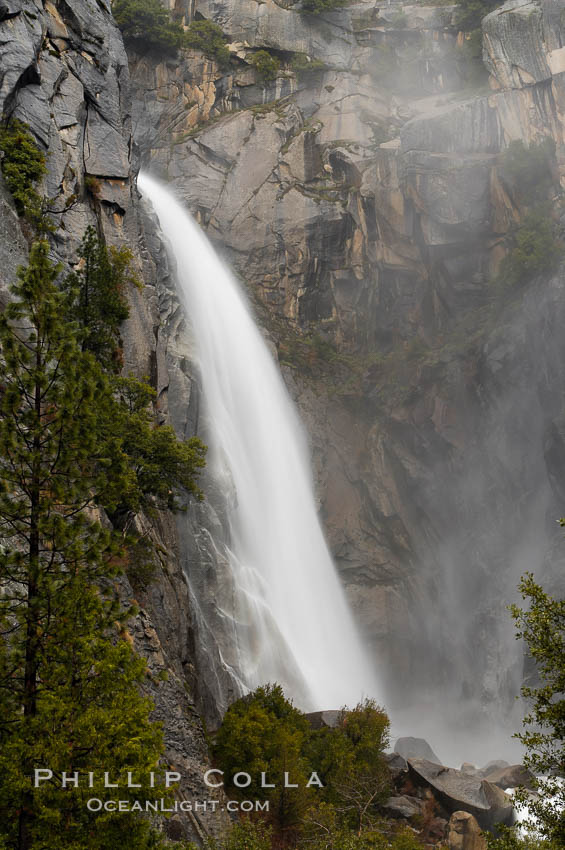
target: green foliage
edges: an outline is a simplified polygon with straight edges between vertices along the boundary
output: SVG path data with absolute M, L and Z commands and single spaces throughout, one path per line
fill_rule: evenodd
M 122 481 L 120 489 L 114 491 L 106 497 L 105 504 L 116 522 L 120 516 L 141 511 L 151 512 L 155 507 L 179 510 L 178 492 L 182 490 L 189 492 L 198 499 L 202 499 L 202 493 L 197 483 L 198 474 L 205 465 L 206 448 L 199 438 L 193 437 L 185 441 L 178 440 L 172 427 L 167 425 L 155 426 L 151 404 L 155 397 L 155 391 L 146 383 L 131 376 L 126 378 L 115 378 L 112 383 L 114 390 L 114 405 L 108 412 L 108 417 L 101 420 L 101 430 L 111 448 L 112 463 L 119 468 L 128 468 L 130 475 Z M 113 440 L 113 435 L 119 435 L 119 441 Z
M 157 0 L 115 0 L 112 9 L 115 20 L 123 35 L 126 42 L 131 44 L 138 49 L 148 48 L 160 54 L 174 54 L 184 43 L 184 32 L 182 27 L 177 23 L 171 20 L 168 10 Z
M 312 14 L 319 14 L 341 8 L 346 2 L 346 0 L 303 0 L 302 9 L 305 13 Z
M 251 57 L 250 61 L 256 70 L 260 78 L 265 82 L 273 81 L 277 76 L 280 66 L 280 62 L 277 57 L 273 56 L 266 50 L 259 50 Z
M 501 173 L 505 181 L 511 188 L 521 202 L 529 204 L 543 200 L 553 185 L 552 164 L 556 151 L 555 141 L 548 137 L 538 143 L 531 142 L 528 148 L 521 140 L 512 141 L 502 155 Z
M 388 742 L 389 719 L 373 700 L 366 700 L 351 710 L 343 709 L 337 729 L 312 730 L 305 716 L 286 699 L 279 685 L 266 685 L 234 703 L 227 712 L 214 744 L 214 753 L 220 768 L 224 771 L 227 790 L 235 796 L 270 801 L 269 816 L 279 831 L 296 835 L 303 831 L 305 842 L 320 840 L 331 833 L 336 849 L 382 847 L 389 845 L 353 843 L 355 834 L 377 824 L 379 806 L 389 793 L 389 771 L 382 755 Z M 241 790 L 230 784 L 235 773 L 244 769 L 252 778 L 252 784 Z M 308 777 L 315 771 L 325 787 L 307 788 Z M 301 787 L 294 789 L 284 789 L 284 774 Z M 261 775 L 277 788 L 262 788 Z
M 299 843 L 299 847 L 307 847 L 313 850 L 422 850 L 422 845 L 412 830 L 401 827 L 393 833 L 388 824 L 386 831 L 381 828 L 358 831 L 349 829 L 342 824 L 334 806 L 323 803 L 307 814 L 303 843 Z
M 108 250 L 103 241 L 99 239 L 93 227 L 88 227 L 83 237 L 79 251 L 80 261 L 78 270 L 66 278 L 65 285 L 69 298 L 68 310 L 73 319 L 77 321 L 80 329 L 82 351 L 91 351 L 97 360 L 107 369 L 118 372 L 121 367 L 121 351 L 120 326 L 128 318 L 129 310 L 125 293 L 128 285 L 140 285 L 131 269 L 132 255 L 129 249 L 112 247 Z
M 498 824 L 496 836 L 490 833 L 485 833 L 487 846 L 487 850 L 560 850 L 561 846 L 555 843 L 539 837 L 535 837 L 521 834 L 520 827 L 510 827 Z
M 342 816 L 344 823 L 358 831 L 372 826 L 378 817 L 379 807 L 390 791 L 390 775 L 382 754 L 389 743 L 390 722 L 385 712 L 373 700 L 367 699 L 351 710 L 344 710 L 341 714 L 340 721 L 336 729 L 324 729 L 312 734 L 309 744 L 308 755 L 310 762 L 318 765 L 322 781 L 326 787 L 325 797 Z
M 483 18 L 488 14 L 503 4 L 500 0 L 460 0 L 455 21 L 456 25 L 461 32 L 470 33 L 481 29 L 481 23 Z
M 225 39 L 221 27 L 216 23 L 206 20 L 196 20 L 192 21 L 185 34 L 185 44 L 189 47 L 200 50 L 210 58 L 216 60 L 221 69 L 225 69 L 229 66 L 230 54 L 228 49 L 225 44 Z
M 2 164 L 2 170 L 7 186 L 13 197 L 17 212 L 35 225 L 40 224 L 42 217 L 42 199 L 35 188 L 35 184 L 46 174 L 46 160 L 45 156 L 36 143 L 28 128 L 21 121 L 15 120 L 0 129 L 0 149 L 3 153 Z
M 205 850 L 271 850 L 272 846 L 272 830 L 263 823 L 256 823 L 249 821 L 243 821 L 234 824 L 225 836 L 220 839 L 209 838 L 206 842 L 205 846 Z
M 530 573 L 522 578 L 519 589 L 522 597 L 528 604 L 526 611 L 515 605 L 511 609 L 517 628 L 517 638 L 525 641 L 529 654 L 535 663 L 540 682 L 537 686 L 524 686 L 521 693 L 530 705 L 530 710 L 524 719 L 524 731 L 516 736 L 526 748 L 524 763 L 535 775 L 548 777 L 536 782 L 538 797 L 529 800 L 525 792 L 521 795 L 536 823 L 536 831 L 556 848 L 565 846 L 565 788 L 562 780 L 565 761 L 565 600 L 552 598 L 535 580 Z
M 504 284 L 513 286 L 526 283 L 534 277 L 543 273 L 549 273 L 555 268 L 563 252 L 562 243 L 556 238 L 554 225 L 550 217 L 541 209 L 536 209 L 526 215 L 522 223 L 516 230 L 512 237 L 512 241 L 509 253 L 501 263 L 499 278 Z
M 291 70 L 299 76 L 317 71 L 323 70 L 327 67 L 324 62 L 318 59 L 312 59 L 304 53 L 295 53 L 291 62 Z
M 235 796 L 270 801 L 270 814 L 279 829 L 285 830 L 296 827 L 303 813 L 311 802 L 311 793 L 305 788 L 309 775 L 308 765 L 302 754 L 305 741 L 309 733 L 309 724 L 305 716 L 285 698 L 281 687 L 275 684 L 260 687 L 250 694 L 240 699 L 229 707 L 215 741 L 214 750 L 219 765 L 226 775 L 226 788 Z M 243 769 L 252 776 L 252 784 L 244 789 L 238 789 L 233 782 L 233 776 Z M 284 788 L 284 773 L 288 772 L 292 782 L 301 786 L 297 789 Z M 267 782 L 277 786 L 273 788 L 261 787 L 261 773 L 265 773 Z
M 54 781 L 34 789 L 30 779 L 33 769 L 49 767 L 53 772 L 147 770 L 156 766 L 162 750 L 161 729 L 150 721 L 151 703 L 137 692 L 145 673 L 145 664 L 119 636 L 133 610 L 123 610 L 115 596 L 114 583 L 123 556 L 120 538 L 97 521 L 95 503 L 123 483 L 122 471 L 101 457 L 104 446 L 99 427 L 101 412 L 110 410 L 114 403 L 110 383 L 92 354 L 81 349 L 77 324 L 67 319 L 67 295 L 55 285 L 60 268 L 50 263 L 48 242 L 33 244 L 28 267 L 19 271 L 10 302 L 0 320 L 0 363 L 3 383 L 0 399 L 0 534 L 4 542 L 0 555 L 0 835 L 8 847 L 96 848 L 110 850 L 125 841 L 143 849 L 150 840 L 150 823 L 131 814 L 91 814 L 84 803 L 88 797 L 106 798 L 115 793 L 97 781 L 93 789 L 63 789 Z
M 128 286 L 140 286 L 131 269 L 132 256 L 128 249 L 112 247 L 108 250 L 93 228 L 88 228 L 81 243 L 79 270 L 67 277 L 64 284 L 66 314 L 68 321 L 77 325 L 77 338 L 83 352 L 90 352 L 105 372 L 111 376 L 112 401 L 109 405 L 100 409 L 98 426 L 103 457 L 98 462 L 120 470 L 119 484 L 107 487 L 99 500 L 117 524 L 129 514 L 161 508 L 179 509 L 178 494 L 182 489 L 201 499 L 203 494 L 195 481 L 205 464 L 206 447 L 197 437 L 179 442 L 171 426 L 155 427 L 152 407 L 156 394 L 148 384 L 132 377 L 122 378 L 115 374 L 121 367 L 120 326 L 129 314 L 125 293 Z

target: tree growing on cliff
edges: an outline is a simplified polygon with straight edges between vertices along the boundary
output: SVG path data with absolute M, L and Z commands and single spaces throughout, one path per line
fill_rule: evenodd
M 167 425 L 155 426 L 153 407 L 156 393 L 149 384 L 132 376 L 125 378 L 116 374 L 122 366 L 120 326 L 130 316 L 126 293 L 128 287 L 140 285 L 131 269 L 132 257 L 128 249 L 107 248 L 91 226 L 86 231 L 79 250 L 80 260 L 78 270 L 68 276 L 64 282 L 65 297 L 64 306 L 67 321 L 77 324 L 77 339 L 82 351 L 91 353 L 108 378 L 112 394 L 110 403 L 100 408 L 97 426 L 101 444 L 105 445 L 109 464 L 121 471 L 117 486 L 112 488 L 111 482 L 99 502 L 108 512 L 115 523 L 122 525 L 125 518 L 142 510 L 149 511 L 159 508 L 175 510 L 181 507 L 179 491 L 188 492 L 198 499 L 203 497 L 196 480 L 205 464 L 206 448 L 197 436 L 184 441 L 178 440 L 172 427 Z
M 46 241 L 32 246 L 29 267 L 20 270 L 12 292 L 13 298 L 0 320 L 0 535 L 3 541 L 0 556 L 0 841 L 18 850 L 34 847 L 81 848 L 145 847 L 150 840 L 150 824 L 130 813 L 96 815 L 87 810 L 85 796 L 106 799 L 112 788 L 61 788 L 61 771 L 146 771 L 157 764 L 162 748 L 161 730 L 150 721 L 151 704 L 137 692 L 145 673 L 145 664 L 119 635 L 133 611 L 121 609 L 113 586 L 120 569 L 122 542 L 100 521 L 95 504 L 119 491 L 125 470 L 111 465 L 99 430 L 100 413 L 114 404 L 110 383 L 90 352 L 81 350 L 78 324 L 67 319 L 68 295 L 55 285 L 60 269 L 51 263 Z M 36 768 L 51 768 L 54 780 L 36 788 L 31 779 Z
M 216 61 L 221 69 L 228 68 L 230 61 L 230 53 L 225 43 L 225 37 L 220 26 L 214 22 L 206 20 L 194 20 L 190 24 L 185 33 L 184 38 L 184 44 L 188 47 L 202 51 L 207 56 Z
M 90 351 L 105 369 L 118 372 L 121 366 L 121 352 L 120 327 L 130 314 L 126 294 L 129 285 L 140 286 L 137 278 L 131 269 L 132 255 L 128 248 L 107 248 L 91 225 L 85 232 L 79 249 L 80 261 L 78 269 L 66 278 L 65 287 L 69 297 L 68 311 L 79 327 L 80 344 L 83 351 Z
M 157 0 L 115 0 L 112 9 L 114 18 L 124 37 L 124 41 L 139 50 L 152 50 L 160 54 L 169 54 L 174 53 L 182 46 L 184 39 L 184 30 L 177 22 L 171 20 L 168 10 Z
M 0 149 L 3 154 L 1 162 L 3 175 L 9 190 L 13 197 L 16 209 L 19 215 L 25 218 L 34 226 L 40 225 L 43 219 L 42 200 L 34 185 L 46 174 L 46 155 L 41 151 L 28 128 L 21 121 L 13 120 L 0 128 Z

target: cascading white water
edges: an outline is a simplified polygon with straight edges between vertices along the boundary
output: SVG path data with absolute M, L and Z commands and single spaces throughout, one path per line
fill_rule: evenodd
M 168 189 L 146 175 L 140 175 L 138 186 L 154 207 L 176 263 L 179 290 L 193 326 L 209 423 L 210 462 L 215 478 L 225 482 L 225 493 L 234 492 L 229 511 L 231 538 L 229 557 L 235 591 L 234 613 L 239 651 L 239 675 L 249 688 L 274 680 L 286 686 L 302 708 L 313 710 L 353 705 L 364 696 L 379 697 L 374 672 L 359 638 L 317 517 L 307 448 L 302 429 L 278 369 L 252 317 L 244 296 L 231 273 L 221 262 L 203 233 Z

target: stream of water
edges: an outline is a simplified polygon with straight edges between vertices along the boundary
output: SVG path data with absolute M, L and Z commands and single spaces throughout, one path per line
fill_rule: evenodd
M 319 710 L 356 704 L 363 696 L 380 697 L 374 668 L 363 646 L 324 537 L 317 512 L 306 439 L 296 411 L 274 360 L 253 318 L 243 291 L 196 223 L 167 187 L 146 175 L 140 175 L 138 186 L 155 210 L 176 268 L 178 290 L 193 329 L 201 374 L 210 445 L 209 462 L 216 480 L 225 484 L 231 540 L 228 554 L 235 592 L 230 617 L 234 617 L 239 664 L 238 674 L 249 689 L 267 682 L 280 682 L 303 710 Z

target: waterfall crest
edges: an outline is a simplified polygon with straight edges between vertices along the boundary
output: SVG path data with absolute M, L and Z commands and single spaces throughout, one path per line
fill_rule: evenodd
M 229 504 L 230 547 L 227 553 L 234 584 L 233 612 L 240 678 L 249 689 L 267 682 L 279 682 L 303 710 L 317 710 L 353 705 L 364 696 L 379 697 L 375 674 L 359 636 L 328 549 L 317 514 L 306 441 L 300 423 L 277 366 L 254 321 L 242 291 L 195 222 L 167 188 L 145 174 L 140 176 L 138 186 L 155 210 L 176 265 L 179 294 L 192 323 L 203 386 L 210 445 L 209 463 L 216 481 L 224 482 Z

